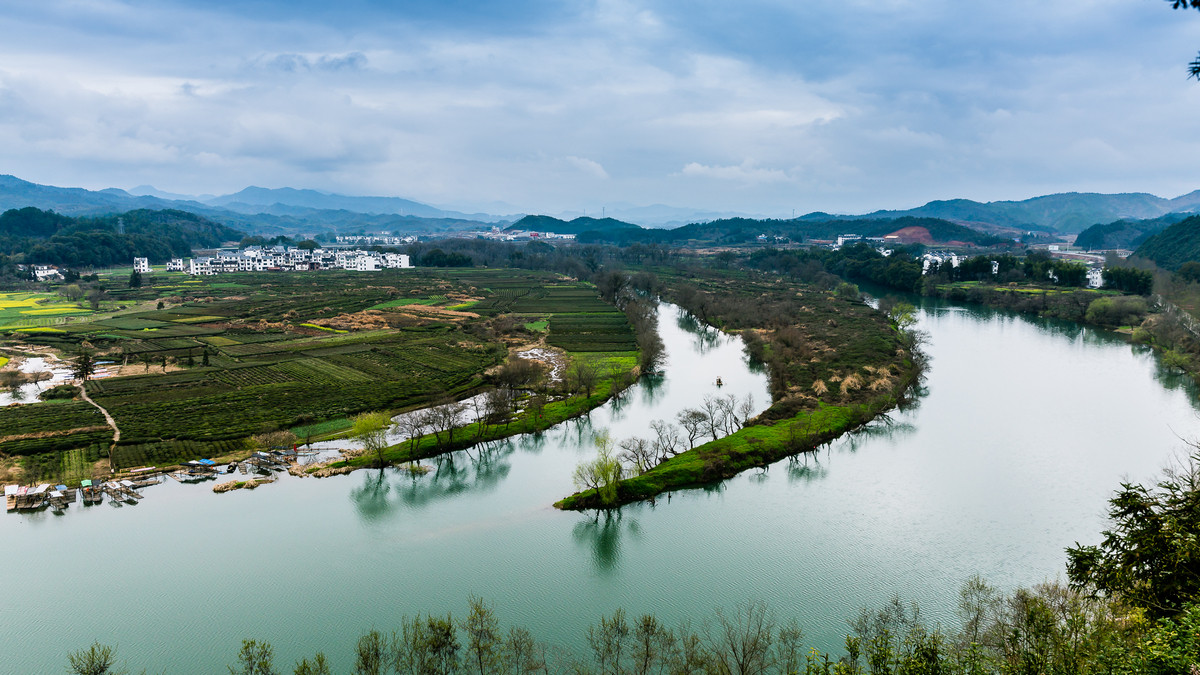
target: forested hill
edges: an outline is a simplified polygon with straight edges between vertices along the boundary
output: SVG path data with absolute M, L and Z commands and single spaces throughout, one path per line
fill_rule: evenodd
M 1077 246 L 1086 250 L 1135 249 L 1151 236 L 1188 217 L 1187 214 L 1173 213 L 1158 218 L 1143 220 L 1119 220 L 1114 222 L 1094 225 L 1080 233 L 1075 242 Z
M 549 232 L 560 234 L 581 234 L 585 232 L 607 232 L 617 230 L 642 230 L 640 226 L 610 218 L 597 219 L 585 216 L 578 217 L 570 221 L 565 221 L 551 216 L 541 215 L 529 215 L 522 218 L 505 229 L 515 231 Z
M 739 218 L 717 220 L 705 223 L 690 224 L 670 230 L 614 229 L 604 232 L 588 231 L 579 234 L 579 241 L 624 244 L 637 242 L 644 243 L 708 245 L 742 245 L 755 242 L 763 234 L 773 243 L 776 237 L 796 242 L 815 240 L 832 240 L 842 234 L 857 234 L 867 237 L 881 237 L 898 233 L 903 243 L 921 243 L 930 244 L 963 243 L 985 246 L 1000 245 L 1012 241 L 973 230 L 941 219 L 904 217 L 895 219 L 862 220 L 852 221 L 841 220 L 813 221 L 801 219 L 781 220 L 762 220 Z
M 74 218 L 31 207 L 6 211 L 0 215 L 0 253 L 32 264 L 53 264 L 68 267 L 102 267 L 131 264 L 133 257 L 146 257 L 156 264 L 173 257 L 189 256 L 194 248 L 215 247 L 226 241 L 237 241 L 244 237 L 244 233 L 188 212 L 173 210 L 135 210 L 123 214 L 91 218 L 86 217 Z
M 1161 232 L 1150 237 L 1136 250 L 1134 255 L 1152 260 L 1161 267 L 1171 270 L 1177 270 L 1183 263 L 1191 261 L 1200 261 L 1200 216 L 1192 216 L 1172 225 Z

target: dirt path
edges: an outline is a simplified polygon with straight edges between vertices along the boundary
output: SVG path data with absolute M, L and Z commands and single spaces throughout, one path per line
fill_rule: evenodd
M 120 439 L 120 431 L 114 419 L 106 409 L 94 401 L 90 397 L 86 392 L 86 388 L 84 384 L 76 384 L 81 394 L 81 398 L 89 403 L 101 411 L 105 418 L 109 427 L 113 428 L 114 434 L 109 454 L 110 466 L 110 472 L 116 468 L 112 465 L 112 455 L 116 445 Z

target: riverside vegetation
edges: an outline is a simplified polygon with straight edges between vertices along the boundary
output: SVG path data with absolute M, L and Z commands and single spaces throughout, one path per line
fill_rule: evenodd
M 701 406 L 684 410 L 676 419 L 655 422 L 653 439 L 631 438 L 599 443 L 599 457 L 581 466 L 575 481 L 581 491 L 557 503 L 563 509 L 611 508 L 627 502 L 647 499 L 666 491 L 710 483 L 802 453 L 868 421 L 886 409 L 903 404 L 923 365 L 916 334 L 910 331 L 912 306 L 898 305 L 881 312 L 863 302 L 856 288 L 827 275 L 822 283 L 799 284 L 757 276 L 748 270 L 690 269 L 686 275 L 673 270 L 657 270 L 662 276 L 655 289 L 692 313 L 702 325 L 740 332 L 751 356 L 767 366 L 773 403 L 765 412 L 751 418 L 752 402 L 726 397 L 707 397 Z

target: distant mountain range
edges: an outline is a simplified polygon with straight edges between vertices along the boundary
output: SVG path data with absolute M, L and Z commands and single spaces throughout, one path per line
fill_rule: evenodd
M 189 212 L 257 234 L 316 234 L 320 232 L 351 233 L 359 231 L 449 231 L 478 228 L 483 224 L 511 222 L 521 216 L 498 217 L 485 214 L 467 214 L 439 209 L 416 201 L 387 197 L 356 197 L 289 188 L 273 189 L 250 187 L 231 195 L 195 197 L 160 192 L 149 186 L 136 187 L 137 194 L 114 188 L 96 191 L 40 185 L 8 175 L 0 175 L 0 211 L 30 206 L 72 216 L 99 216 L 139 209 L 171 209 Z
M 314 234 L 322 232 L 349 233 L 361 231 L 446 232 L 496 224 L 507 225 L 520 219 L 523 214 L 499 215 L 450 211 L 400 197 L 356 197 L 302 189 L 249 187 L 235 194 L 191 196 L 162 192 L 145 185 L 129 191 L 113 188 L 97 191 L 34 184 L 12 176 L 0 175 L 0 211 L 31 206 L 68 215 L 103 215 L 138 209 L 175 209 L 193 213 L 257 234 Z M 890 220 L 907 217 L 940 219 L 993 235 L 1011 238 L 1030 230 L 1076 234 L 1094 225 L 1159 218 L 1168 214 L 1191 214 L 1200 212 L 1200 189 L 1170 200 L 1144 193 L 1109 194 L 1067 193 L 1042 196 L 1020 201 L 979 202 L 963 199 L 933 201 L 914 209 L 877 211 L 860 215 L 839 215 L 817 212 L 800 217 L 799 221 Z M 668 227 L 719 220 L 735 220 L 734 214 L 656 205 L 642 207 L 620 204 L 607 210 L 616 222 L 626 221 L 644 226 Z
M 897 218 L 906 216 L 939 218 L 984 231 L 993 231 L 997 228 L 1050 231 L 1062 233 L 1078 233 L 1093 225 L 1121 220 L 1158 218 L 1169 213 L 1194 213 L 1200 211 L 1200 190 L 1172 199 L 1166 199 L 1145 193 L 1103 194 L 1093 193 L 1065 193 L 1042 196 L 1020 201 L 1001 201 L 984 203 L 963 199 L 933 201 L 915 209 L 882 211 L 856 216 L 837 216 L 824 213 L 814 213 L 801 217 L 808 220 Z

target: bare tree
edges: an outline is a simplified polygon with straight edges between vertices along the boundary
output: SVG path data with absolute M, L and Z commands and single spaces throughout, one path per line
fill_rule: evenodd
M 453 444 L 453 433 L 460 423 L 462 414 L 465 410 L 465 404 L 454 401 L 450 401 L 430 409 L 430 420 L 439 448 L 444 447 L 441 438 L 441 433 L 445 432 L 448 436 L 445 445 Z
M 719 402 L 721 399 L 711 396 L 706 396 L 703 401 L 703 411 L 705 415 L 703 430 L 711 435 L 713 441 L 718 440 L 718 432 L 723 429 L 724 421 L 724 411 Z
M 719 417 L 722 423 L 722 427 L 726 435 L 732 434 L 741 426 L 737 414 L 737 403 L 735 395 L 729 394 L 715 400 L 716 405 L 720 413 Z
M 748 393 L 738 408 L 738 413 L 741 418 L 741 425 L 743 426 L 748 423 L 754 411 L 754 398 L 752 393 Z
M 632 466 L 637 475 L 647 472 L 656 464 L 656 454 L 651 443 L 645 439 L 638 437 L 631 437 L 621 441 L 619 445 L 623 452 L 619 455 L 620 459 Z
M 677 419 L 688 437 L 689 449 L 694 448 L 696 439 L 703 434 L 708 420 L 708 416 L 704 411 L 693 408 L 686 408 L 678 414 Z
M 656 436 L 653 445 L 659 463 L 678 454 L 682 441 L 676 426 L 662 420 L 653 420 L 650 425 Z
M 429 426 L 429 416 L 428 411 L 413 411 L 400 417 L 399 425 L 402 431 L 409 437 L 410 445 L 410 453 L 416 449 L 417 442 Z
M 503 420 L 507 429 L 508 422 L 508 413 L 512 410 L 514 398 L 512 390 L 507 389 L 497 388 L 488 392 L 486 396 L 486 415 L 493 424 L 497 424 Z
M 772 649 L 775 639 L 775 616 L 762 601 L 739 606 L 731 617 L 718 609 L 716 626 L 708 632 L 708 645 L 719 672 L 731 675 L 759 675 L 766 672 L 772 664 Z

